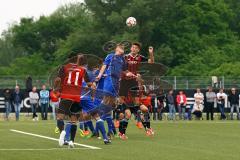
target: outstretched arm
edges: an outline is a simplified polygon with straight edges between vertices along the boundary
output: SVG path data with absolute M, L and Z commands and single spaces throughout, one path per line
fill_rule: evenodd
M 97 77 L 96 76 L 96 81 L 99 81 L 101 78 L 106 69 L 106 65 L 104 64 L 101 68 L 99 73 Z

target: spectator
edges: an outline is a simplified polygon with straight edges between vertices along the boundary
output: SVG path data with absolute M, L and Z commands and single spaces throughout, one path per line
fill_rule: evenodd
M 59 103 L 60 93 L 58 91 L 54 90 L 53 89 L 50 93 L 50 101 L 51 99 L 50 104 L 52 108 L 52 115 L 54 120 L 56 120 L 56 109 L 59 105 Z
M 206 93 L 206 106 L 205 104 L 206 108 L 206 117 L 208 121 L 209 119 L 209 112 L 211 116 L 211 120 L 215 119 L 213 118 L 214 114 L 213 109 L 214 111 L 214 102 L 216 98 L 216 94 L 217 93 L 213 92 L 211 85 L 210 87 L 209 85 L 208 90 Z
M 9 120 L 9 114 L 10 114 L 12 109 L 11 108 L 11 94 L 10 89 L 5 89 L 4 93 L 5 105 L 6 120 Z
M 201 104 L 203 104 L 204 96 L 201 92 L 200 88 L 198 88 L 197 87 L 196 92 L 194 95 L 195 103 L 198 102 Z
M 19 116 L 22 103 L 24 97 L 23 96 L 22 91 L 21 93 L 20 88 L 18 85 L 15 87 L 15 91 L 13 93 L 11 99 L 12 97 L 12 102 L 14 106 L 16 118 L 16 122 L 17 121 L 19 120 Z
M 37 90 L 35 86 L 31 89 L 33 90 L 29 93 L 30 103 L 32 109 L 33 117 L 33 121 L 37 121 L 36 120 L 38 121 L 38 117 L 36 113 L 37 105 L 38 107 L 39 96 L 37 92 Z
M 27 76 L 26 81 L 26 89 L 27 93 L 31 92 L 33 88 L 32 84 L 32 80 L 31 76 Z
M 157 113 L 157 118 L 158 120 L 162 120 L 163 116 L 162 118 L 162 114 L 164 107 L 164 102 L 166 99 L 165 93 L 164 95 L 162 90 L 160 90 L 159 95 L 157 97 L 157 106 L 158 104 Z
M 182 92 L 184 91 L 179 91 L 179 94 L 178 94 L 176 99 L 177 103 L 178 110 L 179 114 L 179 118 L 181 121 L 182 118 L 186 119 L 185 115 L 186 109 L 187 100 L 186 99 L 186 95 Z
M 40 98 L 41 114 L 42 120 L 47 120 L 48 109 L 49 101 L 49 92 L 50 91 L 46 90 L 46 85 L 42 85 L 42 90 L 40 92 Z
M 157 111 L 158 107 L 157 98 L 156 94 L 152 93 L 150 94 L 151 98 L 152 111 L 153 115 L 153 120 L 157 120 Z
M 215 88 L 219 87 L 218 86 L 218 80 L 217 76 L 212 76 L 212 86 Z
M 227 97 L 227 95 L 225 94 L 223 89 L 221 89 L 220 89 L 218 94 L 217 92 L 217 105 L 221 114 L 221 115 L 220 119 L 223 120 L 227 119 L 226 118 L 224 111 L 225 105 L 225 100 Z
M 176 109 L 175 108 L 175 103 L 173 95 L 173 90 L 170 90 L 168 93 L 167 98 L 167 102 L 169 109 L 169 120 L 175 120 Z
M 239 116 L 239 96 L 236 92 L 236 89 L 234 88 L 231 89 L 231 93 L 228 97 L 228 101 L 230 102 L 231 109 L 231 113 L 230 116 L 231 120 L 233 120 L 233 116 L 234 108 L 236 108 L 237 116 L 238 121 L 240 117 Z
M 194 105 L 193 108 L 192 113 L 195 115 L 197 120 L 200 120 L 202 117 L 203 106 L 201 102 L 202 101 L 199 101 L 197 100 Z

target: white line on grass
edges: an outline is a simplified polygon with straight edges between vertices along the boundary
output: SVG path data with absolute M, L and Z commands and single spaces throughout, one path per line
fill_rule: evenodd
M 40 135 L 26 132 L 21 131 L 13 129 L 10 129 L 10 131 L 23 134 L 33 136 L 42 138 L 51 140 L 56 141 L 58 141 L 58 139 L 50 137 Z M 101 149 L 101 148 L 88 145 L 78 143 L 74 143 L 75 145 L 84 147 L 92 149 Z
M 44 151 L 59 150 L 79 150 L 90 149 L 88 148 L 70 148 L 72 149 L 66 148 L 56 148 L 42 149 L 32 149 L 28 148 L 24 149 L 14 148 L 16 149 L 0 149 L 0 151 Z

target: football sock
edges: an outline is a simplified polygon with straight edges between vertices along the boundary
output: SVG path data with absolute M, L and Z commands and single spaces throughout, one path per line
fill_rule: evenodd
M 71 127 L 71 131 L 70 129 L 71 133 L 71 139 L 70 137 L 71 141 L 75 142 L 74 141 L 77 129 L 77 125 L 76 124 L 72 124 Z
M 72 125 L 70 122 L 66 124 L 65 129 L 66 133 L 65 138 L 66 141 L 69 141 L 71 129 L 71 125 Z
M 137 112 L 137 122 L 141 122 L 141 111 L 139 109 Z
M 97 131 L 98 129 L 101 133 L 104 140 L 108 139 L 107 136 L 106 131 L 104 125 L 104 121 L 102 119 L 98 119 L 100 120 L 97 120 L 96 125 Z
M 62 120 L 57 120 L 57 127 L 59 128 L 60 132 L 61 133 L 64 129 L 64 121 Z
M 95 131 L 93 124 L 91 120 L 90 120 L 86 122 L 85 123 L 86 125 L 91 131 L 93 135 Z
M 79 123 L 79 128 L 82 130 L 84 130 L 84 123 L 82 122 Z
M 88 130 L 88 126 L 86 120 L 84 123 L 84 131 L 87 131 Z
M 124 119 L 120 121 L 119 132 L 122 134 L 126 134 L 126 130 L 128 125 L 128 119 L 124 118 Z M 121 128 L 121 129 L 120 130 L 120 128 Z
M 114 125 L 111 117 L 107 117 L 106 120 L 108 127 L 108 133 L 113 133 L 113 131 Z

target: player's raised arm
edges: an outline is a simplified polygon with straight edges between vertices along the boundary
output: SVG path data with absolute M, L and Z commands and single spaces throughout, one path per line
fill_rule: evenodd
M 99 81 L 104 73 L 106 69 L 107 65 L 104 64 L 101 68 L 99 73 L 97 77 L 96 76 L 96 81 Z
M 154 63 L 154 48 L 151 46 L 149 46 L 148 51 L 149 52 L 149 56 L 148 63 Z

